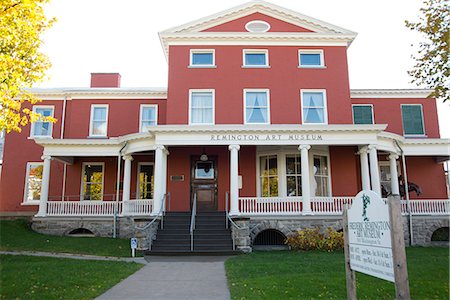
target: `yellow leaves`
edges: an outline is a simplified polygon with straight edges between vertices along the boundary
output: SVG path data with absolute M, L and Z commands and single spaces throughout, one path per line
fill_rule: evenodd
M 22 109 L 22 102 L 36 103 L 40 100 L 33 95 L 23 90 L 44 79 L 45 72 L 51 65 L 48 57 L 39 51 L 41 43 L 40 34 L 51 26 L 55 19 L 48 20 L 45 15 L 43 7 L 49 0 L 2 0 L 0 3 L 0 45 L 0 130 L 6 130 L 6 132 L 15 131 L 20 132 L 22 127 L 30 122 L 34 122 L 40 120 L 40 116 L 26 108 Z M 42 121 L 48 121 L 55 122 L 55 118 L 43 118 Z

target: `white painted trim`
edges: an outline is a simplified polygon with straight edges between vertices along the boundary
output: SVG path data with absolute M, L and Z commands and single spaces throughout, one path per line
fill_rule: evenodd
M 148 128 L 144 129 L 142 126 L 142 121 L 143 109 L 146 108 L 154 108 L 155 110 L 155 122 L 154 126 L 158 125 L 158 105 L 156 104 L 141 104 L 140 106 L 139 125 L 139 132 L 147 132 Z
M 326 67 L 324 59 L 324 50 L 322 49 L 299 49 L 298 52 L 298 67 L 301 68 L 306 68 L 310 69 L 319 68 L 324 68 Z M 319 54 L 320 56 L 320 65 L 302 65 L 301 62 L 301 57 L 300 59 L 301 54 Z
M 188 121 L 189 125 L 201 126 L 202 125 L 214 125 L 215 123 L 215 90 L 213 89 L 190 89 L 189 92 L 188 116 Z M 192 112 L 191 114 L 192 108 L 192 94 L 195 93 L 211 93 L 212 95 L 212 122 L 210 123 L 193 123 L 192 120 Z
M 215 49 L 190 49 L 189 66 L 191 68 L 211 68 L 216 67 L 215 60 Z M 193 62 L 193 54 L 197 54 L 195 53 L 211 53 L 212 55 L 212 64 L 208 64 L 204 65 L 202 64 L 198 64 L 194 65 Z
M 354 117 L 354 112 L 353 108 L 356 106 L 367 106 L 371 107 L 372 121 L 371 125 L 376 123 L 374 117 L 374 109 L 373 104 L 352 104 L 352 123 L 355 124 Z
M 327 93 L 326 89 L 301 89 L 300 92 L 300 98 L 301 104 L 300 102 L 302 121 L 302 125 L 308 125 L 306 126 L 315 125 L 328 125 L 328 121 L 327 102 Z M 324 123 L 305 123 L 304 119 L 305 115 L 303 109 L 303 95 L 306 91 L 307 94 L 308 92 L 315 93 L 323 93 L 323 97 L 324 105 L 323 110 L 324 108 Z
M 396 98 L 422 98 L 424 99 L 429 97 L 433 90 L 429 89 L 350 89 L 351 98 L 366 98 L 375 99 Z M 426 100 L 429 101 L 430 99 Z
M 269 124 L 271 123 L 271 119 L 270 117 L 271 113 L 270 108 L 270 90 L 268 89 L 244 89 L 243 92 L 243 109 L 244 121 L 244 125 L 258 125 Z M 246 110 L 247 106 L 246 105 L 246 98 L 247 92 L 265 92 L 267 96 L 267 122 L 265 123 L 247 123 L 247 118 L 246 120 L 247 115 Z
M 42 162 L 27 162 L 26 167 L 25 181 L 24 188 L 22 205 L 39 205 L 40 201 L 40 199 L 38 199 L 28 200 L 28 183 L 30 170 L 32 165 L 39 165 L 43 166 L 45 164 Z M 41 190 L 42 188 L 42 182 L 41 184 Z
M 155 163 L 153 162 L 138 162 L 137 166 L 136 187 L 136 197 L 135 197 L 137 200 L 140 193 L 140 175 L 139 177 L 140 171 L 140 166 L 151 165 L 153 166 L 153 176 L 155 176 Z M 154 189 L 154 186 L 151 187 Z
M 52 138 L 53 134 L 53 123 L 49 122 L 47 123 L 50 123 L 50 135 L 46 136 L 36 135 L 34 134 L 35 128 L 35 122 L 32 122 L 30 128 L 30 138 Z M 50 108 L 51 110 L 51 117 L 54 117 L 55 109 L 54 105 L 34 105 L 33 108 L 33 112 L 36 113 L 36 110 L 39 108 Z
M 269 60 L 269 51 L 266 49 L 243 49 L 242 52 L 242 67 L 245 68 L 266 68 L 270 67 Z M 264 54 L 265 56 L 265 64 L 263 65 L 247 65 L 245 60 L 246 54 Z
M 137 89 L 129 88 L 29 88 L 31 89 L 23 89 L 35 95 L 44 101 L 48 100 L 55 101 L 59 100 L 61 101 L 68 100 L 66 101 L 77 100 L 95 100 L 100 99 L 117 100 L 121 100 L 125 99 L 131 101 L 146 99 L 152 99 L 167 100 L 167 88 L 135 88 Z
M 80 191 L 80 201 L 103 201 L 104 190 L 104 186 L 105 174 L 106 174 L 105 169 L 105 163 L 103 162 L 82 162 L 81 178 Z M 84 200 L 84 187 L 83 189 L 84 184 L 84 180 L 85 166 L 88 165 L 101 165 L 102 167 L 102 194 L 101 192 L 102 199 L 100 200 Z
M 256 32 L 260 33 L 263 32 L 267 32 L 271 29 L 271 25 L 267 22 L 262 20 L 254 20 L 246 23 L 245 28 L 248 32 Z M 253 31 L 248 28 L 255 23 L 262 24 L 266 26 L 268 27 L 263 31 Z
M 425 126 L 423 110 L 423 105 L 421 104 L 409 104 L 405 103 L 400 105 L 401 107 L 402 128 L 402 129 L 404 137 L 426 137 L 426 133 Z M 420 106 L 422 119 L 421 118 L 422 124 L 423 134 L 406 134 L 405 132 L 403 114 L 403 107 L 405 106 Z
M 109 104 L 92 104 L 91 107 L 90 115 L 89 130 L 89 137 L 107 137 L 108 135 L 108 129 L 109 121 L 108 123 L 109 111 Z M 93 134 L 93 125 L 94 109 L 96 108 L 106 108 L 106 131 L 104 135 L 97 135 Z

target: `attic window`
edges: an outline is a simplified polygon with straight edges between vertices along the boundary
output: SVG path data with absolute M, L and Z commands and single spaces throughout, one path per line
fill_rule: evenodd
M 257 32 L 257 33 L 261 32 L 265 32 L 269 31 L 270 27 L 270 24 L 264 21 L 258 20 L 248 22 L 245 26 L 245 29 L 250 32 Z

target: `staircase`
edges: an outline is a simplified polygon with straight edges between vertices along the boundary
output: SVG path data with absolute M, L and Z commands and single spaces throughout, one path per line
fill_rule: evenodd
M 196 215 L 196 224 L 193 236 L 194 236 L 193 251 L 191 251 L 191 241 L 190 228 L 191 214 L 188 212 L 168 212 L 164 218 L 164 229 L 159 228 L 157 232 L 156 239 L 153 243 L 151 250 L 146 251 L 144 255 L 232 255 L 239 254 L 241 251 L 234 251 L 231 234 L 231 230 L 226 228 L 226 217 L 225 212 L 198 212 Z

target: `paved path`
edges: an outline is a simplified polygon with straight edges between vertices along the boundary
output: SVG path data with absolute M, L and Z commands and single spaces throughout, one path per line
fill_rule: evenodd
M 100 296 L 96 300 L 108 300 L 121 299 L 133 300 L 156 299 L 170 300 L 193 299 L 197 300 L 230 299 L 225 273 L 224 262 L 227 257 L 208 257 L 198 256 L 196 257 L 149 257 L 147 265 Z

